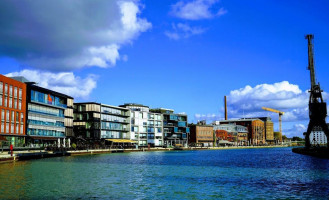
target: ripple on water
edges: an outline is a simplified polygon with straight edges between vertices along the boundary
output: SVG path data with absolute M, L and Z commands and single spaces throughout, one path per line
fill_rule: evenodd
M 0 199 L 15 198 L 28 198 L 37 199 L 47 197 L 51 199 L 171 199 L 325 199 L 329 194 L 329 161 L 291 153 L 291 148 L 274 148 L 272 149 L 250 149 L 207 151 L 154 152 L 143 152 L 70 157 L 54 158 L 13 163 L 9 163 L 0 165 Z

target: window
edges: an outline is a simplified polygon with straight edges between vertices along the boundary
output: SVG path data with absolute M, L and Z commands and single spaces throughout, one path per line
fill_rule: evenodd
M 19 121 L 19 112 L 16 112 L 16 123 L 20 122 Z
M 9 123 L 6 123 L 6 133 L 9 133 Z
M 19 88 L 19 99 L 22 99 L 22 90 L 23 89 Z
M 3 92 L 3 82 L 0 82 L 0 94 L 4 93 Z
M 20 133 L 23 134 L 23 125 L 21 125 L 20 128 Z
M 11 84 L 9 87 L 9 96 L 12 97 L 12 93 L 13 87 Z
M 21 123 L 25 122 L 24 121 L 24 116 L 22 112 L 21 114 Z
M 15 98 L 14 101 L 14 108 L 17 109 L 17 98 Z
M 5 126 L 3 121 L 2 123 L 1 121 L 1 133 L 4 133 L 4 126 Z
M 14 133 L 14 125 L 15 124 L 11 123 L 11 128 L 10 133 Z
M 16 124 L 16 131 L 14 132 L 19 133 L 19 124 Z
M 17 87 L 14 87 L 14 98 L 17 98 Z
M 0 106 L 2 106 L 2 100 L 3 102 L 2 94 L 0 94 Z
M 15 112 L 13 111 L 11 111 L 11 121 L 14 122 L 15 116 L 14 118 Z
M 20 98 L 19 102 L 19 106 L 18 109 L 21 110 L 22 108 L 22 100 Z
M 5 95 L 4 102 L 4 106 L 7 107 L 7 97 Z
M 9 100 L 9 108 L 12 108 L 12 97 L 10 97 Z
M 7 110 L 6 115 L 6 121 L 9 122 L 9 117 L 10 113 L 9 110 Z
M 3 108 L 1 111 L 1 121 L 4 121 L 5 117 L 5 110 Z
M 8 93 L 8 84 L 6 82 L 5 87 L 5 95 L 9 94 Z

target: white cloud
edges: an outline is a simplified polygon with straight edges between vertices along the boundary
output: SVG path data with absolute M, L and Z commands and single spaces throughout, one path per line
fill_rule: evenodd
M 40 86 L 49 89 L 71 96 L 75 98 L 80 98 L 84 99 L 88 97 L 92 91 L 97 86 L 96 81 L 96 75 L 89 75 L 85 78 L 82 78 L 73 74 L 73 72 L 61 72 L 59 73 L 45 72 L 37 70 L 22 70 L 22 71 L 5 74 L 9 77 L 18 76 L 23 76 L 32 82 L 36 82 Z
M 228 111 L 231 116 L 241 117 L 243 115 L 243 111 L 248 116 L 254 117 L 262 115 L 263 116 L 271 116 L 277 119 L 277 114 L 273 113 L 266 112 L 261 109 L 263 107 L 267 107 L 286 112 L 283 116 L 283 121 L 295 121 L 304 120 L 308 118 L 308 103 L 309 93 L 306 91 L 303 92 L 298 85 L 292 84 L 287 81 L 283 81 L 278 83 L 270 84 L 261 84 L 254 87 L 248 86 L 248 85 L 243 88 L 236 90 L 231 91 L 227 98 L 228 98 Z M 324 93 L 324 97 L 328 94 Z
M 175 40 L 178 40 L 183 38 L 185 39 L 191 37 L 189 36 L 197 35 L 201 34 L 205 32 L 205 29 L 198 27 L 192 27 L 187 24 L 179 23 L 177 24 L 172 24 L 172 30 L 170 31 L 166 31 L 165 34 L 168 38 Z
M 217 12 L 212 12 L 212 7 L 220 1 L 218 0 L 195 0 L 188 2 L 184 1 L 180 1 L 173 5 L 172 6 L 171 11 L 170 13 L 174 16 L 178 17 L 179 18 L 190 20 L 209 19 L 214 17 L 223 15 L 227 13 L 227 12 L 224 8 L 220 8 Z
M 142 33 L 151 28 L 151 23 L 139 16 L 143 7 L 138 0 L 100 0 L 96 2 L 74 0 L 68 1 L 64 0 L 50 1 L 37 0 L 13 1 L 4 0 L 0 2 L 0 23 L 1 27 L 0 38 L 0 56 L 5 56 L 14 58 L 26 65 L 41 69 L 64 71 L 78 68 L 96 66 L 105 68 L 106 67 L 114 66 L 120 58 L 119 50 L 125 44 L 130 43 Z M 30 12 L 26 16 L 26 10 Z

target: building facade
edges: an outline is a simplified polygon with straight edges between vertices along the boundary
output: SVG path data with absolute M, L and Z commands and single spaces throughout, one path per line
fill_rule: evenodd
M 314 127 L 309 137 L 310 137 L 310 141 L 312 145 L 316 146 L 319 145 L 323 145 L 323 146 L 327 144 L 328 140 L 327 142 L 327 137 L 324 132 L 323 132 L 321 127 Z M 329 124 L 328 125 L 329 127 Z
M 74 103 L 74 134 L 77 140 L 86 140 L 90 143 L 97 144 L 105 144 L 106 141 L 116 141 L 112 139 L 130 139 L 130 113 L 129 109 L 124 108 L 115 106 L 92 102 L 85 102 L 83 103 Z
M 131 126 L 130 139 L 136 141 L 139 146 L 148 146 L 153 147 L 158 146 L 163 146 L 163 115 L 160 113 L 156 113 L 150 112 L 149 107 L 141 104 L 131 103 L 127 103 L 119 107 L 124 107 L 129 109 L 131 114 Z
M 159 108 L 155 109 L 151 109 L 150 111 L 154 113 L 159 113 L 163 115 L 163 126 L 164 142 L 164 146 L 168 146 L 166 147 L 178 145 L 188 146 L 188 136 L 187 136 L 190 132 L 190 130 L 187 123 L 188 119 L 186 114 L 175 114 L 174 111 L 175 110 L 162 108 Z
M 26 123 L 26 84 L 11 78 L 5 77 L 7 76 L 0 75 L 0 106 L 1 114 L 0 118 L 1 122 L 0 126 L 0 139 L 3 143 L 3 146 L 8 146 L 12 143 L 14 147 L 20 147 L 24 146 L 26 133 L 25 127 Z
M 70 141 L 66 139 L 66 133 L 72 134 L 73 124 L 73 98 L 67 95 L 44 88 L 38 86 L 31 82 L 26 82 L 27 86 L 27 135 L 29 136 L 27 141 L 27 145 L 34 147 L 39 147 L 52 145 L 60 147 L 66 147 L 70 146 Z
M 93 102 L 88 102 L 84 103 L 74 103 L 74 120 L 73 122 L 74 128 L 73 128 L 75 140 L 85 140 L 89 141 L 99 140 L 101 137 L 101 128 L 100 130 L 101 124 L 100 116 L 101 114 L 101 104 Z M 74 141 L 77 142 L 79 141 Z
M 233 123 L 227 124 L 220 124 L 220 122 L 218 123 L 213 125 L 215 133 L 216 133 L 216 138 L 219 140 L 226 140 L 233 143 L 235 145 L 247 145 L 248 143 L 248 131 L 247 127 Z
M 254 118 L 256 119 L 238 119 L 218 121 L 214 122 L 215 125 L 230 124 L 240 125 L 246 127 L 248 131 L 248 145 L 264 145 L 265 143 L 265 128 L 264 123 L 262 120 L 258 119 Z
M 274 123 L 272 122 L 270 117 L 259 117 L 258 119 L 262 120 L 264 123 L 265 133 L 265 137 L 266 143 L 270 144 L 274 144 L 275 143 L 274 132 Z
M 214 140 L 214 135 L 213 126 L 211 125 L 206 125 L 206 123 L 200 122 L 196 124 L 189 124 L 190 132 L 189 137 L 188 135 L 189 141 L 188 139 L 189 145 L 191 145 L 207 147 L 213 146 Z

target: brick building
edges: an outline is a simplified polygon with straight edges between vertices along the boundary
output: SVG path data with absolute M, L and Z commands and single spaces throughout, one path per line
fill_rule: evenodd
M 26 116 L 26 84 L 8 77 L 0 75 L 0 107 L 1 113 L 0 118 L 1 122 L 0 127 L 0 139 L 5 147 L 11 144 L 15 147 L 22 147 L 25 142 L 26 130 L 25 132 Z
M 214 141 L 213 126 L 211 125 L 206 125 L 205 122 L 200 122 L 197 124 L 190 124 L 189 127 L 190 127 L 189 144 L 193 144 L 194 143 L 198 146 L 213 146 Z

